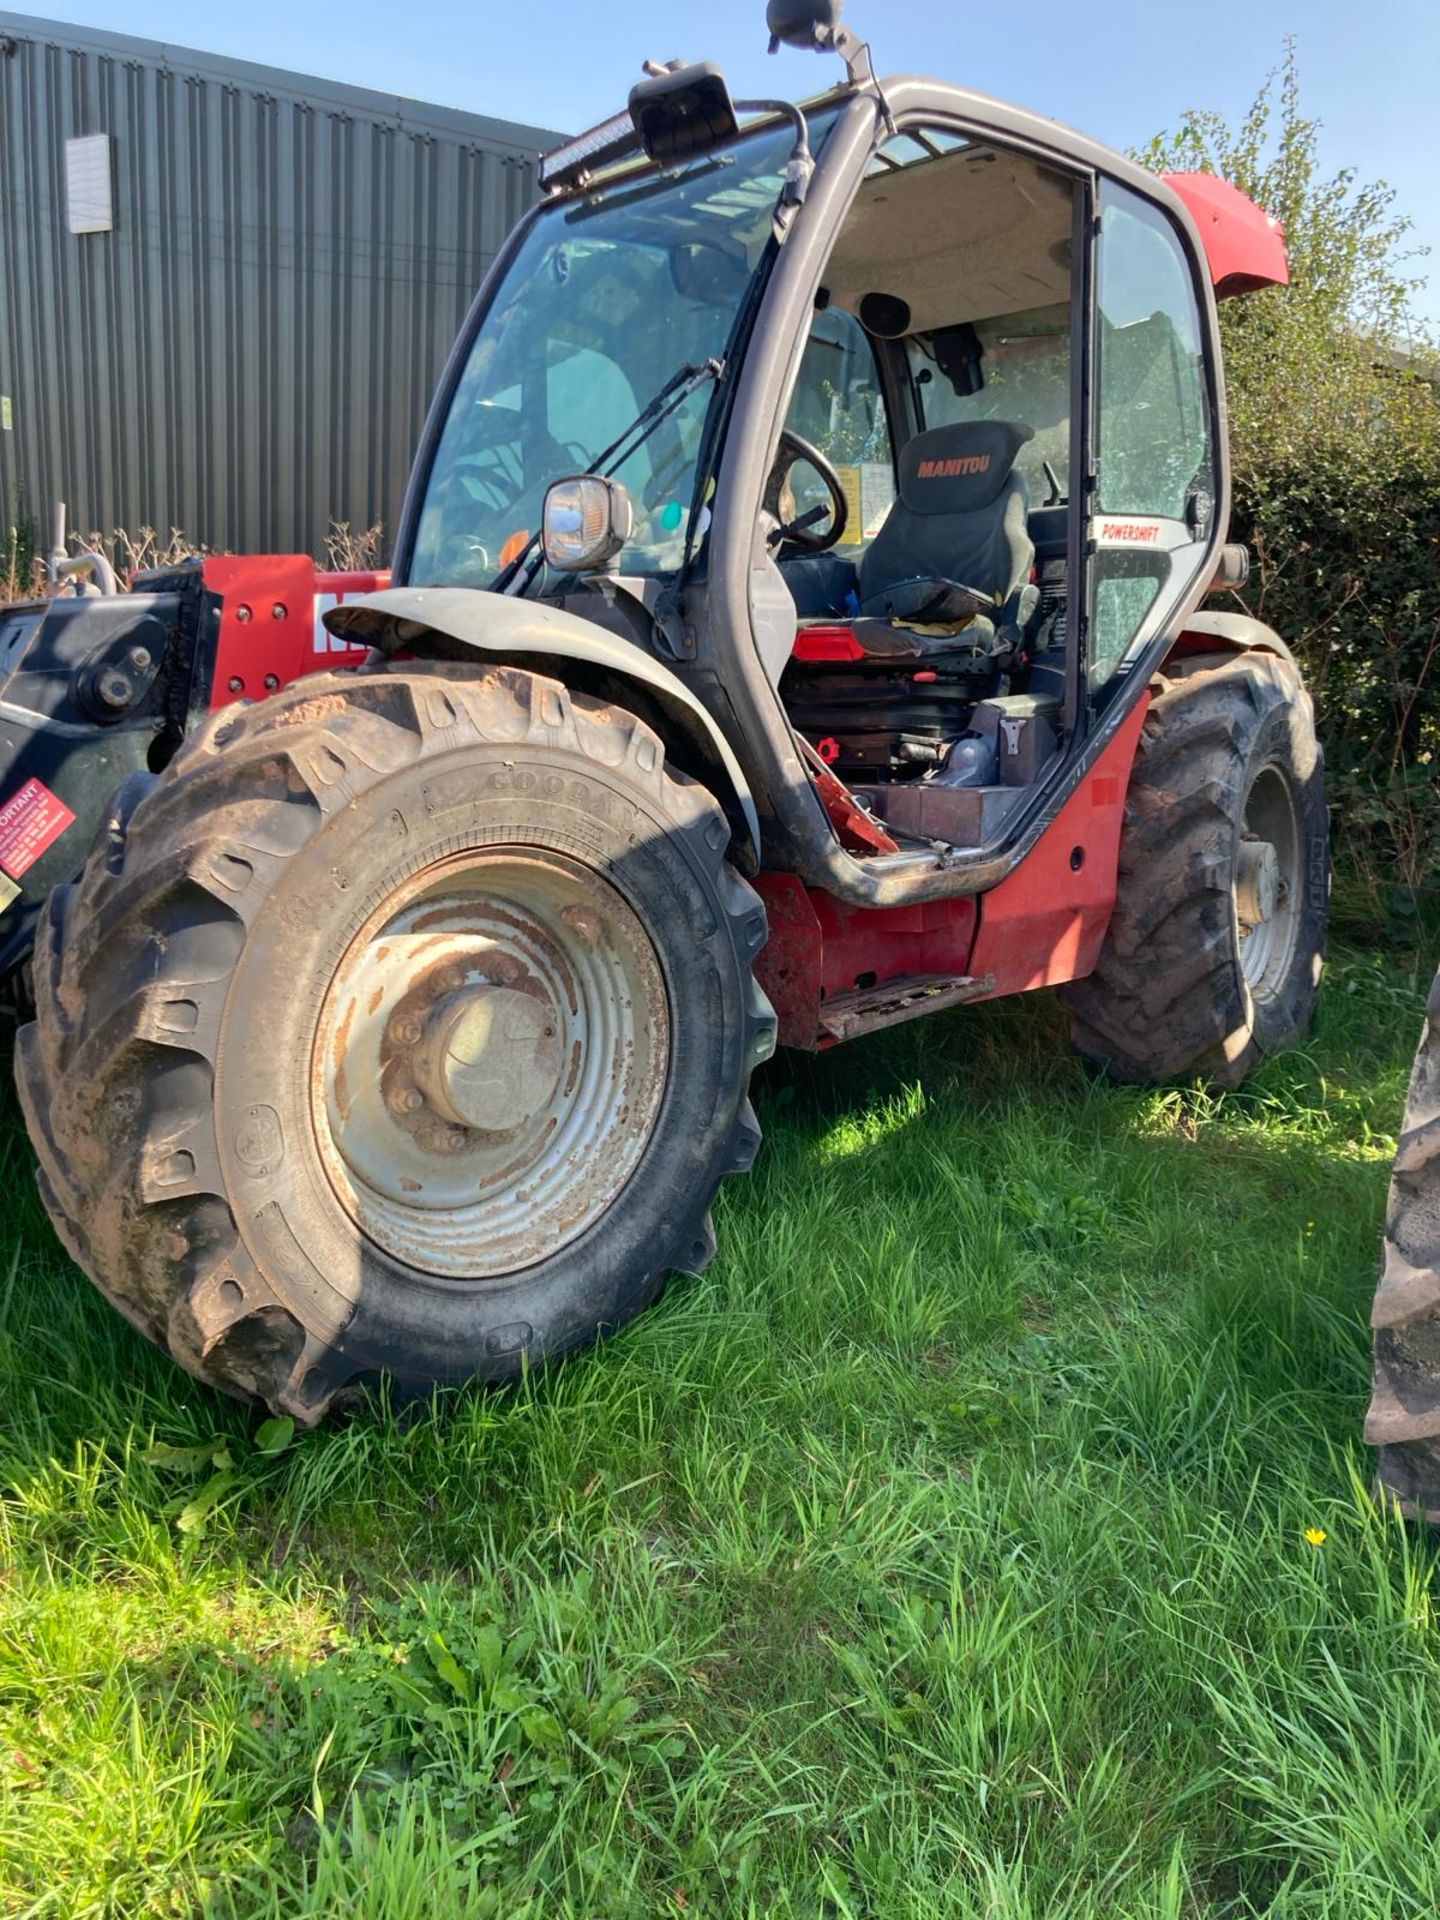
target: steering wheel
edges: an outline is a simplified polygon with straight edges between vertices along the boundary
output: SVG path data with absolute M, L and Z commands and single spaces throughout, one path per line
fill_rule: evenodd
M 778 451 L 764 490 L 763 507 L 780 523 L 771 539 L 777 547 L 818 554 L 834 546 L 844 535 L 849 522 L 849 505 L 842 481 L 833 463 L 813 444 L 787 427 L 780 432 Z M 781 497 L 791 470 L 802 459 L 816 470 L 829 493 L 831 511 L 825 532 L 815 532 L 810 524 L 821 510 L 817 507 L 787 523 L 781 513 Z

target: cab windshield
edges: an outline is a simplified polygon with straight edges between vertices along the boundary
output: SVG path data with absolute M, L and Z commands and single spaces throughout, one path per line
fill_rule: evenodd
M 588 468 L 681 368 L 723 357 L 747 290 L 765 258 L 793 134 L 782 124 L 654 178 L 622 177 L 543 211 L 530 228 L 469 349 L 429 471 L 408 572 L 411 584 L 489 586 L 538 528 L 545 490 L 553 479 Z M 614 470 L 634 499 L 634 533 L 616 563 L 623 572 L 659 575 L 683 564 L 708 409 L 717 402 L 717 383 L 702 380 Z M 810 131 L 816 148 L 833 115 Z

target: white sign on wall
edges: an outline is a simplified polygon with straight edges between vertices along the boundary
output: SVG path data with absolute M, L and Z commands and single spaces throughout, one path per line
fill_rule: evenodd
M 67 230 L 73 234 L 110 232 L 114 225 L 112 148 L 110 135 L 104 133 L 67 139 L 65 143 Z

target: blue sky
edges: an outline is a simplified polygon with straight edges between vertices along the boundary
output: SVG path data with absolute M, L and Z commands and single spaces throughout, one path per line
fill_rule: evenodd
M 846 19 L 871 40 L 880 72 L 926 72 L 1014 100 L 1074 124 L 1116 147 L 1138 145 L 1194 105 L 1239 115 L 1293 32 L 1298 40 L 1305 110 L 1322 118 L 1324 162 L 1388 180 L 1416 227 L 1415 240 L 1433 248 L 1422 310 L 1440 324 L 1440 0 L 1289 0 L 1211 0 L 1204 5 L 1113 0 L 1097 7 L 1074 0 L 1010 0 L 849 0 Z M 358 0 L 326 7 L 270 0 L 206 12 L 180 0 L 53 0 L 66 19 L 195 46 L 539 125 L 576 129 L 620 107 L 644 57 L 718 58 L 737 93 L 782 92 L 794 97 L 819 89 L 833 63 L 793 51 L 765 57 L 764 0 L 728 0 L 708 8 L 688 0 L 437 0 Z

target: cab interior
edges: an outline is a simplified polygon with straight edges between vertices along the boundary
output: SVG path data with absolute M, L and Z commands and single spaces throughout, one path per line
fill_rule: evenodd
M 900 133 L 875 155 L 830 255 L 765 498 L 765 540 L 796 611 L 795 642 L 779 676 L 779 696 L 826 791 L 822 767 L 848 787 L 893 845 L 916 838 L 970 847 L 988 842 L 1061 751 L 1065 684 L 1065 584 L 1070 427 L 1072 179 L 1025 156 L 931 131 Z

